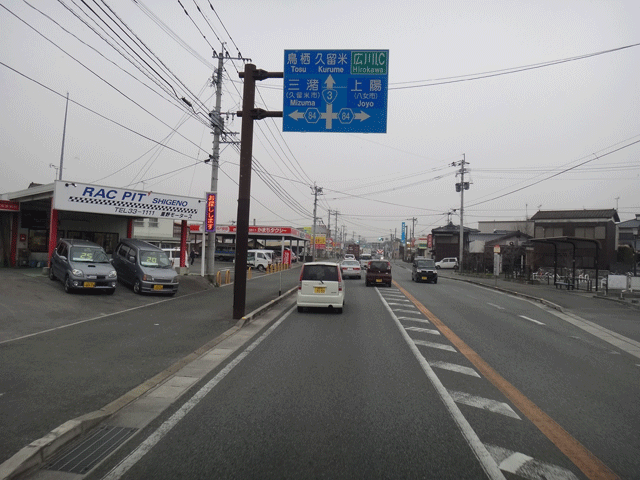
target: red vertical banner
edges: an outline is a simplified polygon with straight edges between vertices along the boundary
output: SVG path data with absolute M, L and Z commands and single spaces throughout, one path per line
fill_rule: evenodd
M 181 236 L 180 249 L 180 267 L 186 267 L 186 259 L 187 255 L 186 252 L 187 236 L 189 231 L 186 220 L 181 221 L 181 233 L 180 238 Z
M 208 192 L 206 195 L 205 225 L 206 233 L 215 232 L 216 222 L 216 211 L 217 193 L 213 192 Z
M 49 231 L 48 254 L 48 259 L 50 259 L 56 247 L 57 240 L 58 220 L 58 210 L 53 207 L 53 197 L 51 200 L 50 220 Z
M 291 250 L 287 249 L 285 249 L 283 253 L 282 263 L 290 266 L 291 264 Z

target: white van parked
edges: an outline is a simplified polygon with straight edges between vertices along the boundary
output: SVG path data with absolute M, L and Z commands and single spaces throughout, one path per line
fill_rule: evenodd
M 247 250 L 247 266 L 262 271 L 266 270 L 269 266 L 273 264 L 273 258 L 269 251 L 263 250 Z

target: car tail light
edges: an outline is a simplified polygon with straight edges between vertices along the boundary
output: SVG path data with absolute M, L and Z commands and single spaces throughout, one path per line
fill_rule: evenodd
M 304 269 L 304 265 L 301 269 L 299 281 L 299 285 L 298 290 L 301 290 L 302 288 L 302 281 Z
M 340 293 L 343 289 L 342 278 L 341 271 L 338 267 L 338 281 L 339 281 L 338 286 L 338 290 Z

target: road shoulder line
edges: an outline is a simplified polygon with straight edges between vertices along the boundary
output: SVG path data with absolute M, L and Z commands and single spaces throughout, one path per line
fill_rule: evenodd
M 74 439 L 92 429 L 153 389 L 160 386 L 185 367 L 214 350 L 222 342 L 235 335 L 242 329 L 249 325 L 258 317 L 264 314 L 275 305 L 284 300 L 297 290 L 297 285 L 277 298 L 260 307 L 237 321 L 235 325 L 223 333 L 169 367 L 98 410 L 91 412 L 68 421 L 54 429 L 43 437 L 35 440 L 20 450 L 0 465 L 0 480 L 9 480 L 28 470 L 33 470 Z

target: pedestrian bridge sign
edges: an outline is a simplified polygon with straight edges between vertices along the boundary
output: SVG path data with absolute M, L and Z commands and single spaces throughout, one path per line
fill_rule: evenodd
M 283 131 L 311 132 L 386 133 L 389 50 L 285 50 L 284 65 L 284 84 Z

